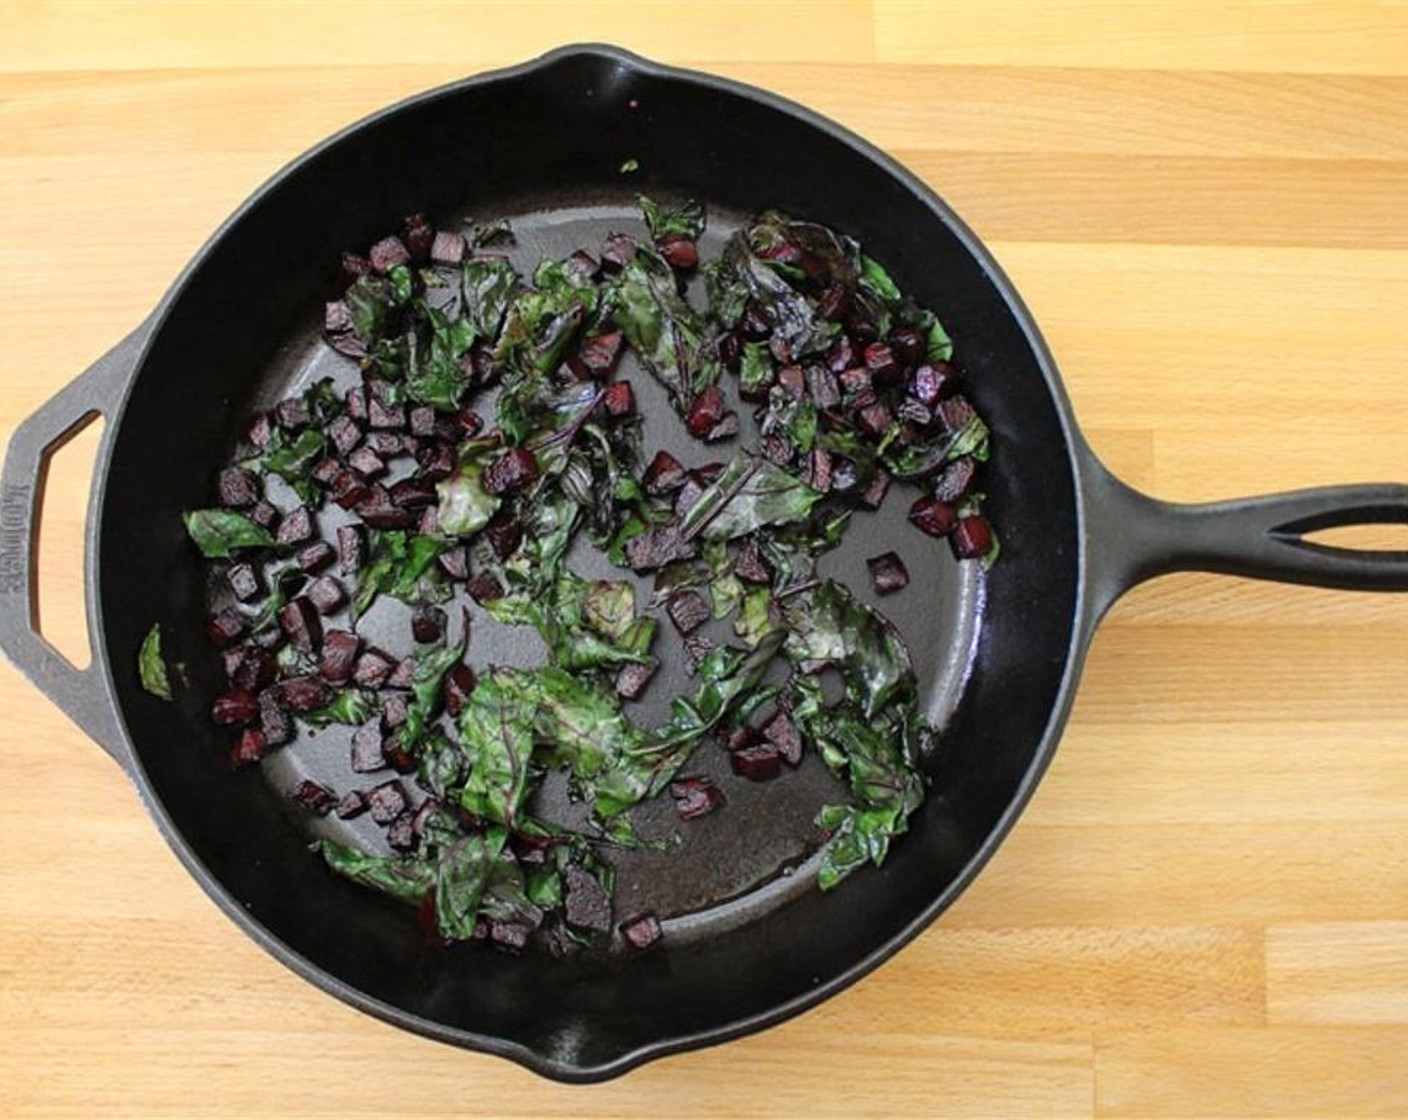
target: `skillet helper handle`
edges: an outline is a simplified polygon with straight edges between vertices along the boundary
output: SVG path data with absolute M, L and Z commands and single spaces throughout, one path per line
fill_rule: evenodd
M 1126 589 L 1149 578 L 1172 572 L 1193 570 L 1339 589 L 1381 591 L 1408 591 L 1408 551 L 1355 549 L 1327 545 L 1305 539 L 1307 533 L 1354 524 L 1408 524 L 1408 486 L 1393 483 L 1332 486 L 1213 503 L 1183 504 L 1160 501 L 1135 491 L 1100 468 L 1100 476 L 1089 492 L 1092 526 L 1098 526 L 1098 546 L 1091 549 L 1096 591 L 1107 597 L 1101 609 Z
M 76 669 L 38 632 L 37 549 L 48 462 L 54 453 L 98 416 L 109 417 L 120 402 L 146 338 L 148 324 L 143 324 L 19 425 L 9 441 L 0 478 L 0 648 L 14 665 L 125 769 L 129 768 L 123 733 L 107 689 L 100 652 L 96 650 L 87 669 Z M 85 536 L 85 576 L 88 588 L 88 632 L 92 641 L 100 633 L 92 598 L 97 502 L 97 490 L 90 495 Z M 97 461 L 102 464 L 113 429 L 110 424 L 104 433 Z

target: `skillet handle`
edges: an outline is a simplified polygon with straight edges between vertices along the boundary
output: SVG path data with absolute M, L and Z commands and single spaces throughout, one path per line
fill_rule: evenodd
M 1155 576 L 1178 571 L 1196 570 L 1337 589 L 1408 592 L 1408 551 L 1366 550 L 1329 546 L 1305 539 L 1305 534 L 1328 528 L 1366 524 L 1408 524 L 1408 486 L 1393 483 L 1332 486 L 1204 504 L 1168 503 L 1142 494 L 1116 479 L 1094 458 L 1086 492 L 1091 528 L 1092 604 L 1100 615 L 1126 589 Z
M 102 651 L 96 647 L 88 668 L 76 669 L 38 631 L 36 554 L 47 471 L 51 456 L 97 417 L 110 417 L 119 404 L 146 340 L 150 322 L 142 325 L 22 422 L 9 440 L 0 481 L 0 648 L 13 664 L 124 768 L 131 771 L 123 732 L 105 681 Z M 96 487 L 90 496 L 85 537 L 85 579 L 88 590 L 87 625 L 92 642 L 101 633 L 94 597 L 96 559 L 95 546 L 99 492 Z M 104 463 L 114 427 L 107 425 L 96 461 Z

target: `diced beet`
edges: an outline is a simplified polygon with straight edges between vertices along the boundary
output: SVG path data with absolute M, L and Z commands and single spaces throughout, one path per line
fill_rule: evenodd
M 641 480 L 648 494 L 660 496 L 677 491 L 685 482 L 685 469 L 673 455 L 663 449 L 658 451 L 647 468 Z
M 332 576 L 322 576 L 314 581 L 305 592 L 307 598 L 322 615 L 332 614 L 347 604 L 347 594 L 339 581 Z
M 728 727 L 722 734 L 722 744 L 728 752 L 733 753 L 756 746 L 762 741 L 761 736 L 757 729 L 746 723 Z
M 699 262 L 698 247 L 694 240 L 681 234 L 670 234 L 656 241 L 656 248 L 660 254 L 671 267 L 682 272 L 691 271 L 697 267 Z
M 872 435 L 879 436 L 887 432 L 893 423 L 894 419 L 889 409 L 883 402 L 876 401 L 861 409 L 857 419 L 862 430 Z
M 411 823 L 413 833 L 418 838 L 423 835 L 432 818 L 441 808 L 439 801 L 433 797 L 426 797 L 414 812 Z
M 817 313 L 822 318 L 833 322 L 842 320 L 851 308 L 853 294 L 850 288 L 838 281 L 830 285 L 822 292 L 817 301 Z
M 291 712 L 305 713 L 325 707 L 333 700 L 333 690 L 327 683 L 318 677 L 307 675 L 288 678 L 280 683 L 279 691 L 283 706 Z
M 278 524 L 281 516 L 277 508 L 267 501 L 260 501 L 248 514 L 250 519 L 272 533 Z
M 465 546 L 460 545 L 446 550 L 437 557 L 437 563 L 441 570 L 449 578 L 456 581 L 466 581 L 469 576 L 469 562 L 468 551 Z
M 312 421 L 306 402 L 300 397 L 289 397 L 279 402 L 272 411 L 271 416 L 275 423 L 286 430 L 297 430 L 305 427 Z
M 961 395 L 956 394 L 939 402 L 935 409 L 935 420 L 940 423 L 947 432 L 954 433 L 961 431 L 977 416 L 977 412 L 967 398 Z
M 337 528 L 337 551 L 340 569 L 345 574 L 354 574 L 360 570 L 364 562 L 365 542 L 364 534 L 359 526 L 348 524 Z
M 630 381 L 618 381 L 610 384 L 605 390 L 602 400 L 602 406 L 609 416 L 619 418 L 634 415 L 636 408 L 633 390 Z
M 786 365 L 779 370 L 777 376 L 777 384 L 790 398 L 799 399 L 806 393 L 806 373 L 800 366 L 792 365 Z
M 583 281 L 592 279 L 598 270 L 598 261 L 583 249 L 576 249 L 567 259 L 564 263 L 565 270 L 574 277 Z
M 822 366 L 811 366 L 806 369 L 806 379 L 808 392 L 817 408 L 824 411 L 835 408 L 841 404 L 841 394 L 838 382 L 834 374 L 828 369 Z
M 343 299 L 325 302 L 324 323 L 324 331 L 330 334 L 341 334 L 351 331 L 354 326 L 353 318 L 347 304 Z
M 956 511 L 953 505 L 930 496 L 918 498 L 911 506 L 909 518 L 920 530 L 934 537 L 946 536 L 953 531 L 958 522 Z
M 459 663 L 452 667 L 445 675 L 442 682 L 442 696 L 446 710 L 452 718 L 458 717 L 468 702 L 476 684 L 476 677 L 473 669 L 463 663 Z
M 313 519 L 308 507 L 300 505 L 283 516 L 279 524 L 276 536 L 277 543 L 281 545 L 299 544 L 312 538 L 314 534 Z
M 238 600 L 246 602 L 260 595 L 264 589 L 264 580 L 258 568 L 249 563 L 241 562 L 231 566 L 227 573 L 227 580 L 233 593 Z
M 716 643 L 704 635 L 696 633 L 684 636 L 683 643 L 688 660 L 688 671 L 691 675 L 695 673 L 705 658 L 717 648 Z
M 330 630 L 325 635 L 321 653 L 320 672 L 323 678 L 331 684 L 344 684 L 351 679 L 361 642 L 360 638 L 354 633 L 342 630 Z
M 913 397 L 907 397 L 898 403 L 896 410 L 896 417 L 899 421 L 915 425 L 919 427 L 925 427 L 932 421 L 932 414 L 930 409 Z
M 435 233 L 430 252 L 431 261 L 435 264 L 450 267 L 462 265 L 466 252 L 466 241 L 461 233 L 441 230 Z
M 731 372 L 737 372 L 741 361 L 742 351 L 742 344 L 738 336 L 733 331 L 719 336 L 717 343 L 717 352 L 720 363 Z
M 206 634 L 210 642 L 218 648 L 224 648 L 234 643 L 246 632 L 246 621 L 240 613 L 232 609 L 227 608 L 216 613 L 207 623 Z
M 681 521 L 703 495 L 706 487 L 691 475 L 686 477 L 685 483 L 676 493 L 673 505 L 673 509 L 676 517 Z
M 730 439 L 736 436 L 740 429 L 740 421 L 737 413 L 731 410 L 725 412 L 718 423 L 711 429 L 705 438 L 705 442 L 712 443 Z
M 346 510 L 353 509 L 370 498 L 372 493 L 371 487 L 358 472 L 348 469 L 339 473 L 330 486 L 330 495 L 339 506 Z
M 734 573 L 742 580 L 749 583 L 765 585 L 771 585 L 773 575 L 770 566 L 763 556 L 755 540 L 750 536 L 741 547 L 734 562 Z
M 260 728 L 265 737 L 267 744 L 271 747 L 283 745 L 291 740 L 293 736 L 292 724 L 282 706 L 281 699 L 281 689 L 277 687 L 269 687 L 259 694 Z
M 325 816 L 336 807 L 338 800 L 331 790 L 310 779 L 304 779 L 290 791 L 289 797 L 306 810 L 318 816 Z
M 966 494 L 976 473 L 977 467 L 975 460 L 968 456 L 963 456 L 948 463 L 933 485 L 932 494 L 941 501 L 956 503 Z
M 955 556 L 960 559 L 978 558 L 987 554 L 993 543 L 993 535 L 991 525 L 983 515 L 977 514 L 959 520 L 949 541 Z
M 384 461 L 368 447 L 364 446 L 357 448 L 347 456 L 347 465 L 354 470 L 366 480 L 371 481 L 379 478 L 388 473 Z
M 482 416 L 475 410 L 468 408 L 463 408 L 456 414 L 455 419 L 459 435 L 465 438 L 473 438 L 484 428 L 484 422 Z
M 772 332 L 772 324 L 765 310 L 755 302 L 750 302 L 746 307 L 737 327 L 738 333 L 745 341 L 759 342 L 767 340 Z
M 486 523 L 483 532 L 497 558 L 504 561 L 517 551 L 522 541 L 523 531 L 521 524 L 516 518 L 504 513 L 498 513 Z
M 497 600 L 504 596 L 504 590 L 496 576 L 488 572 L 479 572 L 466 581 L 466 589 L 476 603 L 483 604 Z
M 692 557 L 697 549 L 692 541 L 685 540 L 677 523 L 654 527 L 632 538 L 626 543 L 625 552 L 628 565 L 637 573 L 655 570 L 675 561 Z
M 431 252 L 436 236 L 435 230 L 424 214 L 417 213 L 406 219 L 403 231 L 403 240 L 411 259 L 419 264 L 430 259 Z
M 350 331 L 326 335 L 326 339 L 328 343 L 335 351 L 349 357 L 359 360 L 366 357 L 368 352 L 365 343 L 354 333 Z
M 278 615 L 281 628 L 294 648 L 305 653 L 312 653 L 322 640 L 322 628 L 316 607 L 307 597 L 300 595 L 291 600 L 281 608 Z
M 404 405 L 388 406 L 374 396 L 368 403 L 368 421 L 371 428 L 378 431 L 393 432 L 403 430 L 406 426 L 406 417 Z
M 455 451 L 449 443 L 438 440 L 425 442 L 418 450 L 416 456 L 418 467 L 418 477 L 427 483 L 436 483 L 449 477 L 455 470 Z
M 638 700 L 643 694 L 659 667 L 659 663 L 654 657 L 647 662 L 627 664 L 618 671 L 615 681 L 615 687 L 618 694 L 624 699 L 632 701 Z
M 827 366 L 832 373 L 839 375 L 844 371 L 854 368 L 862 367 L 863 360 L 852 344 L 849 338 L 843 334 L 828 349 L 826 358 Z
M 794 453 L 794 449 L 790 440 L 778 433 L 773 433 L 765 437 L 762 443 L 762 451 L 765 458 L 776 465 L 784 466 L 790 463 Z
M 659 919 L 652 913 L 647 912 L 633 917 L 621 923 L 619 929 L 628 947 L 637 952 L 645 951 L 659 942 L 664 934 Z
M 414 757 L 402 744 L 397 738 L 393 737 L 387 739 L 383 745 L 383 754 L 391 768 L 402 774 L 408 774 L 413 772 L 418 768 Z
M 376 717 L 357 728 L 351 737 L 350 752 L 350 764 L 353 771 L 359 773 L 370 773 L 385 769 L 388 765 L 383 753 L 384 730 L 381 717 Z
M 837 376 L 843 393 L 843 397 L 849 406 L 855 401 L 872 390 L 872 380 L 869 370 L 862 366 L 854 366 L 842 370 Z
M 600 259 L 600 271 L 606 275 L 614 275 L 635 258 L 638 248 L 636 241 L 627 234 L 613 233 L 608 235 L 604 241 Z
M 685 820 L 693 820 L 708 815 L 725 804 L 724 794 L 706 777 L 689 777 L 671 783 L 670 790 L 678 815 Z
M 697 439 L 704 439 L 720 421 L 724 412 L 724 396 L 721 388 L 716 385 L 705 389 L 694 398 L 685 420 L 687 430 Z
M 595 379 L 601 380 L 607 377 L 616 365 L 622 345 L 622 334 L 617 330 L 590 337 L 584 340 L 579 348 L 578 357 L 585 368 Z
M 689 476 L 702 486 L 709 486 L 721 476 L 726 466 L 722 461 L 714 460 L 696 467 L 689 471 Z
M 355 512 L 367 525 L 373 528 L 386 530 L 411 528 L 416 522 L 416 514 L 395 504 L 384 486 L 377 484 L 372 486 L 368 497 L 356 505 Z
M 368 810 L 369 806 L 365 796 L 361 790 L 350 790 L 339 800 L 335 809 L 336 816 L 340 819 L 345 820 L 355 819 L 363 814 Z
M 609 931 L 611 923 L 611 910 L 610 897 L 601 885 L 597 877 L 575 864 L 570 864 L 564 873 L 565 897 L 565 918 L 569 924 L 579 929 L 600 933 Z
M 710 609 L 701 596 L 691 590 L 671 596 L 666 608 L 668 616 L 678 632 L 682 635 L 690 634 L 706 622 L 710 615 Z
M 272 423 L 267 413 L 259 413 L 251 423 L 247 433 L 247 439 L 256 449 L 262 451 L 266 449 L 272 437 Z
M 772 356 L 779 365 L 786 366 L 792 364 L 794 360 L 794 355 L 789 342 L 780 334 L 773 334 L 768 340 L 767 345 Z
M 224 726 L 241 726 L 253 723 L 259 716 L 259 706 L 256 697 L 245 689 L 233 689 L 217 697 L 212 704 L 211 717 L 215 723 Z
M 349 252 L 342 252 L 340 262 L 340 278 L 343 289 L 347 287 L 359 277 L 367 274 L 371 269 L 370 262 L 362 255 Z
M 861 503 L 871 509 L 878 509 L 882 506 L 891 483 L 891 475 L 882 468 L 877 467 L 875 474 L 868 486 L 860 496 Z
M 331 457 L 325 457 L 315 464 L 310 473 L 314 480 L 325 486 L 330 485 L 342 468 L 338 460 Z
M 875 323 L 861 315 L 853 315 L 845 322 L 846 329 L 853 341 L 863 348 L 878 339 L 879 333 Z
M 881 342 L 872 342 L 864 349 L 864 362 L 874 384 L 881 385 L 891 384 L 900 376 L 901 368 L 890 346 Z
M 910 327 L 899 326 L 892 329 L 886 340 L 892 352 L 901 363 L 907 366 L 912 366 L 921 360 L 925 355 L 927 348 L 926 340 L 920 332 Z
M 358 686 L 364 687 L 377 688 L 383 685 L 395 667 L 395 662 L 378 649 L 368 649 L 356 660 L 353 671 L 353 679 Z
M 410 254 L 405 245 L 398 237 L 390 236 L 379 241 L 370 248 L 368 255 L 372 269 L 383 276 L 396 267 L 410 262 Z
M 791 718 L 786 712 L 779 710 L 763 728 L 763 736 L 777 751 L 783 761 L 794 767 L 800 764 L 803 752 L 803 740 L 800 732 Z
M 931 409 L 937 405 L 940 399 L 950 394 L 956 379 L 956 371 L 948 362 L 921 363 L 915 370 L 908 381 L 908 394 Z
M 773 745 L 764 743 L 756 745 L 731 754 L 730 761 L 734 773 L 749 780 L 759 782 L 772 780 L 780 774 L 780 754 Z
M 413 639 L 418 643 L 427 644 L 439 641 L 444 636 L 447 620 L 445 612 L 439 607 L 431 605 L 422 605 L 413 611 L 411 625 Z
M 372 818 L 378 824 L 388 824 L 408 808 L 408 802 L 404 788 L 398 779 L 393 779 L 366 791 Z
M 483 473 L 482 486 L 486 493 L 493 495 L 519 492 L 536 481 L 539 471 L 533 453 L 524 446 L 510 449 L 490 464 Z
M 297 553 L 296 561 L 300 569 L 309 574 L 317 572 L 329 566 L 337 556 L 333 547 L 325 541 L 320 540 L 306 546 Z
M 872 585 L 879 595 L 888 595 L 907 587 L 909 580 L 909 574 L 900 556 L 894 550 L 869 558 L 866 561 Z
M 389 494 L 393 503 L 409 510 L 422 509 L 437 504 L 437 492 L 434 484 L 413 478 L 406 478 L 395 483 L 390 487 Z
M 403 694 L 399 693 L 390 693 L 383 696 L 382 701 L 383 717 L 388 729 L 395 729 L 405 724 L 408 714 L 409 699 Z
M 367 396 L 364 386 L 354 386 L 346 392 L 344 399 L 344 412 L 347 417 L 359 425 L 366 422 L 368 417 Z
M 521 952 L 526 946 L 532 931 L 531 927 L 524 923 L 492 919 L 489 923 L 489 939 L 495 947 L 513 953 Z
M 250 645 L 244 649 L 236 664 L 229 667 L 229 680 L 234 687 L 256 693 L 272 684 L 277 675 L 278 668 L 274 658 L 269 652 L 257 646 Z
M 413 683 L 416 666 L 416 659 L 412 656 L 407 656 L 399 661 L 387 679 L 385 687 L 396 689 L 409 689 Z
M 832 481 L 832 469 L 833 463 L 831 453 L 823 447 L 818 446 L 813 449 L 809 457 L 806 475 L 806 483 L 813 489 L 825 493 L 831 489 Z
M 437 414 L 433 407 L 426 405 L 412 407 L 409 412 L 408 424 L 411 434 L 420 437 L 434 437 L 436 433 Z
M 260 498 L 258 478 L 251 472 L 235 466 L 221 471 L 217 481 L 218 500 L 221 505 L 230 508 L 248 508 L 256 505 Z
M 237 768 L 257 763 L 269 753 L 269 746 L 263 732 L 252 728 L 245 728 L 230 751 L 231 762 Z

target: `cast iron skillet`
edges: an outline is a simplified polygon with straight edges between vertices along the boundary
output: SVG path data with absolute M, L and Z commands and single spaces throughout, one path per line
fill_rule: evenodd
M 615 1076 L 649 1058 L 755 1031 L 807 1008 L 869 972 L 934 920 L 975 877 L 1014 822 L 1051 759 L 1095 623 L 1124 589 L 1157 574 L 1191 568 L 1342 588 L 1408 590 L 1408 553 L 1349 551 L 1306 542 L 1303 533 L 1350 523 L 1408 521 L 1408 487 L 1358 485 L 1199 506 L 1172 506 L 1138 494 L 1109 475 L 1082 440 L 1052 360 L 1028 312 L 985 248 L 928 188 L 892 160 L 836 125 L 770 94 L 708 76 L 665 68 L 609 47 L 575 47 L 421 96 L 366 120 L 301 157 L 250 198 L 194 259 L 148 322 L 28 419 L 10 441 L 0 496 L 0 647 L 128 772 L 169 843 L 207 892 L 247 933 L 296 972 L 358 1008 L 437 1039 L 506 1056 L 550 1077 L 583 1082 Z M 255 406 L 270 402 L 321 361 L 313 339 L 330 263 L 343 248 L 368 244 L 413 211 L 517 215 L 543 246 L 563 251 L 625 222 L 637 190 L 703 198 L 721 223 L 771 205 L 835 226 L 859 238 L 921 302 L 937 307 L 953 331 L 976 401 L 998 435 L 984 486 L 1005 546 L 1001 562 L 985 577 L 950 561 L 941 545 L 920 560 L 899 516 L 864 533 L 866 552 L 901 546 L 919 575 L 899 613 L 935 715 L 948 723 L 943 749 L 930 764 L 936 790 L 882 869 L 862 871 L 829 895 L 805 889 L 814 781 L 781 781 L 711 834 L 696 833 L 674 862 L 638 867 L 628 875 L 622 906 L 651 902 L 672 916 L 663 948 L 635 958 L 607 950 L 569 958 L 426 949 L 407 911 L 329 875 L 257 774 L 230 775 L 222 743 L 204 714 L 216 668 L 202 637 L 204 566 L 180 529 L 179 511 L 208 503 L 213 477 Z M 76 672 L 33 629 L 33 547 L 45 465 L 54 449 L 97 413 L 107 417 L 91 498 L 86 564 L 92 667 Z M 134 653 L 154 619 L 195 680 L 173 708 L 140 691 Z M 472 650 L 473 661 L 493 660 L 493 644 Z

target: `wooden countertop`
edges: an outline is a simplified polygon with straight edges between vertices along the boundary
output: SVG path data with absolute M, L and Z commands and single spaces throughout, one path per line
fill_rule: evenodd
M 1028 813 L 986 872 L 942 921 L 870 979 L 787 1025 L 713 1050 L 668 1058 L 602 1087 L 558 1087 L 505 1062 L 422 1041 L 363 1017 L 285 972 L 219 914 L 168 851 L 118 768 L 12 670 L 0 669 L 0 821 L 0 1113 L 9 1116 L 941 1116 L 1408 1115 L 1408 600 L 1187 576 L 1147 585 L 1118 606 L 1097 637 L 1064 745 Z M 773 88 L 837 118 L 915 168 L 987 239 L 1041 321 L 1094 446 L 1126 479 L 1170 499 L 1209 499 L 1322 483 L 1408 477 L 1408 7 L 1383 3 L 933 4 L 929 2 L 624 4 L 53 4 L 23 0 L 0 7 L 0 420 L 3 435 L 141 319 L 212 229 L 271 172 L 326 134 L 403 95 L 577 39 L 606 40 Z M 45 629 L 64 650 L 84 648 L 78 557 L 92 431 L 55 459 L 42 555 Z M 1402 542 L 1401 526 L 1355 540 Z

